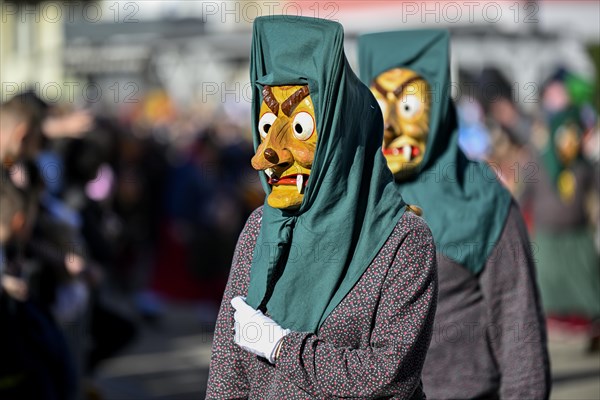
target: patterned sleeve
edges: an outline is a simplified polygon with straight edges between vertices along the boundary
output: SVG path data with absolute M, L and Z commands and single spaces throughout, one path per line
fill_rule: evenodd
M 513 201 L 505 227 L 500 239 L 488 260 L 480 278 L 481 288 L 487 303 L 490 326 L 487 330 L 490 337 L 491 346 L 498 364 L 501 376 L 500 397 L 504 399 L 547 399 L 550 391 L 550 381 L 549 360 L 547 351 L 545 325 L 538 294 L 533 261 L 528 235 L 518 207 Z
M 411 216 L 405 219 L 414 225 L 398 247 L 390 270 L 381 289 L 381 296 L 368 348 L 337 347 L 312 333 L 292 333 L 283 339 L 280 355 L 275 365 L 294 384 L 312 396 L 319 397 L 358 397 L 373 398 L 387 396 L 410 398 L 420 390 L 420 376 L 431 335 L 437 297 L 437 278 L 435 248 L 429 229 L 419 217 Z
M 241 233 L 235 250 L 229 277 L 223 297 L 216 324 L 213 341 L 206 399 L 248 399 L 250 386 L 247 377 L 246 371 L 247 367 L 246 362 L 248 358 L 245 352 L 233 342 L 234 311 L 230 303 L 232 298 L 238 296 L 246 296 L 250 279 L 249 274 L 253 251 L 258 233 L 260 229 L 260 222 L 262 215 L 262 207 L 253 212 Z

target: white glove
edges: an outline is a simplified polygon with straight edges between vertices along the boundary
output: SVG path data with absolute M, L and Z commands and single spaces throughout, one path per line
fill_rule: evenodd
M 283 338 L 291 332 L 289 329 L 284 329 L 270 318 L 264 315 L 260 310 L 256 310 L 247 304 L 244 297 L 239 296 L 231 299 L 231 304 L 235 310 L 234 317 L 235 323 L 234 327 L 235 329 L 234 342 L 245 350 L 252 353 L 265 358 L 271 363 L 275 362 L 275 354 L 278 347 Z

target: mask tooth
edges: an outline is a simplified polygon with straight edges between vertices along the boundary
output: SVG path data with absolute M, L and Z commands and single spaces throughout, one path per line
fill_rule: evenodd
M 297 189 L 300 194 L 302 194 L 303 188 L 303 182 L 304 184 L 303 176 L 302 174 L 298 174 L 296 179 Z
M 403 154 L 406 160 L 407 159 L 409 161 L 411 160 L 412 150 L 411 146 L 407 145 L 403 146 Z
M 273 174 L 273 170 L 271 168 L 267 168 L 266 170 L 265 168 L 265 172 L 269 178 L 271 178 Z

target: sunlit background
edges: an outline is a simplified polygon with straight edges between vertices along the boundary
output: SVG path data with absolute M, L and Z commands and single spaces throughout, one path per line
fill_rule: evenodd
M 1 102 L 18 95 L 35 96 L 42 100 L 40 125 L 44 137 L 37 155 L 45 213 L 59 222 L 39 236 L 70 237 L 49 246 L 67 257 L 68 279 L 59 279 L 53 287 L 57 294 L 47 303 L 70 347 L 82 399 L 203 399 L 207 377 L 212 331 L 236 240 L 247 216 L 264 201 L 264 194 L 249 161 L 251 156 L 249 59 L 252 23 L 257 16 L 279 14 L 311 16 L 335 20 L 344 25 L 346 55 L 356 70 L 356 36 L 373 31 L 432 27 L 449 29 L 452 36 L 452 92 L 461 116 L 460 144 L 469 156 L 489 162 L 521 204 L 532 233 L 536 226 L 523 197 L 532 149 L 541 148 L 547 128 L 543 109 L 567 98 L 579 107 L 585 132 L 582 148 L 591 168 L 598 168 L 599 140 L 600 3 L 596 1 L 506 1 L 496 2 L 322 1 L 79 1 L 47 2 L 1 1 L 0 52 Z M 573 318 L 549 322 L 554 387 L 553 398 L 600 399 L 600 357 L 586 350 L 593 320 Z M 598 249 L 598 197 L 590 199 L 589 225 L 594 230 Z M 17 181 L 24 179 L 17 167 L 10 176 Z M 10 381 L 0 379 L 0 389 Z

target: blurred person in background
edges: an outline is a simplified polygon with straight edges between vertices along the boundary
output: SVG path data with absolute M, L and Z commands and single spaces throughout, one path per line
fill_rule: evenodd
M 519 199 L 524 189 L 525 183 L 530 177 L 532 173 L 531 157 L 525 146 L 531 139 L 534 126 L 534 120 L 521 111 L 514 99 L 514 95 L 511 84 L 502 72 L 497 67 L 485 67 L 473 81 L 476 88 L 476 101 L 483 107 L 484 121 L 491 144 L 489 152 L 485 158 L 502 182 L 515 198 Z M 525 220 L 530 221 L 529 216 L 525 214 Z
M 87 315 L 89 304 L 89 290 L 82 273 L 86 267 L 84 254 L 85 248 L 79 233 L 79 219 L 76 211 L 58 197 L 51 195 L 54 189 L 53 180 L 64 179 L 64 169 L 48 169 L 47 156 L 51 142 L 44 136 L 44 123 L 51 110 L 50 106 L 44 102 L 33 92 L 26 92 L 12 98 L 9 102 L 16 102 L 28 111 L 28 131 L 21 150 L 12 169 L 19 172 L 12 172 L 14 181 L 26 194 L 28 201 L 28 222 L 30 229 L 16 241 L 12 249 L 11 256 L 20 266 L 20 273 L 26 280 L 29 287 L 29 300 L 56 322 L 65 338 L 74 363 L 76 377 L 73 389 L 76 393 L 80 393 L 86 349 Z
M 64 166 L 62 189 L 55 195 L 73 211 L 78 221 L 78 241 L 85 249 L 85 268 L 83 277 L 89 292 L 88 315 L 89 326 L 88 349 L 85 354 L 83 367 L 85 375 L 92 375 L 99 363 L 117 352 L 134 339 L 137 329 L 131 318 L 116 310 L 115 306 L 106 301 L 106 286 L 113 283 L 123 266 L 117 263 L 119 240 L 126 240 L 122 222 L 119 216 L 112 208 L 115 195 L 115 164 L 117 141 L 120 131 L 109 121 L 95 117 L 93 128 L 78 137 L 61 136 L 60 157 Z M 113 279 L 107 282 L 107 276 Z
M 131 340 L 135 331 L 132 323 L 104 306 L 100 300 L 99 290 L 104 268 L 113 264 L 114 241 L 108 240 L 106 219 L 99 203 L 108 197 L 112 189 L 112 170 L 107 163 L 113 140 L 108 129 L 94 126 L 93 118 L 88 112 L 63 110 L 43 103 L 35 94 L 29 92 L 14 97 L 1 106 L 8 119 L 8 112 L 21 123 L 13 125 L 12 139 L 23 136 L 23 146 L 18 147 L 12 142 L 6 157 L 9 170 L 2 173 L 18 186 L 26 201 L 26 229 L 7 246 L 7 260 L 16 267 L 9 273 L 22 279 L 27 289 L 27 300 L 51 321 L 46 329 L 51 332 L 52 323 L 56 322 L 67 340 L 70 356 L 62 355 L 67 361 L 72 356 L 75 376 L 71 381 L 69 390 L 78 397 L 89 384 L 82 385 L 83 378 L 91 374 L 99 361 L 113 354 Z
M 1 120 L 0 127 L 0 149 L 2 180 L 2 185 L 13 186 L 19 191 L 23 204 L 23 225 L 19 230 L 19 235 L 14 235 L 9 244 L 3 243 L 5 261 L 11 260 L 18 261 L 13 268 L 3 270 L 5 274 L 9 274 L 12 278 L 21 280 L 23 288 L 27 288 L 23 293 L 22 300 L 27 299 L 29 292 L 29 284 L 27 277 L 30 271 L 23 268 L 21 260 L 14 260 L 14 255 L 31 236 L 38 216 L 39 198 L 44 186 L 38 169 L 34 161 L 42 141 L 41 126 L 47 108 L 46 104 L 31 92 L 27 92 L 16 96 L 0 105 Z
M 27 297 L 27 285 L 25 281 L 18 277 L 4 274 L 5 265 L 7 261 L 5 254 L 5 247 L 7 243 L 23 229 L 25 218 L 24 200 L 22 195 L 16 187 L 9 181 L 3 181 L 0 190 L 0 274 L 1 281 L 0 284 L 0 292 L 5 288 L 10 296 L 19 300 L 24 301 Z
M 590 337 L 590 350 L 598 350 L 600 345 L 600 259 L 592 236 L 598 224 L 598 201 L 599 181 L 597 158 L 598 149 L 584 151 L 586 142 L 598 132 L 598 117 L 588 103 L 592 100 L 593 90 L 589 84 L 564 70 L 559 70 L 545 85 L 542 94 L 542 116 L 544 125 L 536 131 L 532 146 L 534 160 L 539 168 L 534 179 L 529 181 L 521 200 L 525 208 L 530 208 L 533 218 L 533 242 L 537 264 L 537 271 L 543 305 L 550 318 L 551 327 L 583 328 Z
M 153 303 L 147 300 L 147 294 L 152 288 L 157 261 L 164 243 L 161 234 L 161 225 L 164 214 L 165 198 L 169 195 L 167 186 L 168 166 L 165 157 L 167 150 L 165 145 L 158 142 L 145 132 L 140 134 L 141 128 L 124 126 L 119 128 L 116 140 L 116 152 L 114 168 L 114 189 L 108 201 L 113 212 L 118 219 L 118 239 L 116 243 L 116 265 L 112 270 L 113 282 L 121 292 L 134 294 L 137 310 L 149 320 L 159 315 L 159 310 Z M 178 255 L 174 253 L 172 261 L 175 262 Z
M 482 161 L 488 159 L 492 149 L 492 143 L 489 132 L 485 123 L 485 110 L 477 97 L 477 93 L 473 90 L 475 78 L 469 73 L 459 69 L 459 81 L 458 92 L 456 96 L 456 106 L 458 118 L 458 141 L 460 148 L 464 151 L 466 156 L 470 159 Z
M 362 81 L 369 85 L 381 108 L 384 118 L 383 152 L 406 201 L 422 210 L 423 217 L 431 227 L 436 243 L 440 290 L 433 337 L 423 368 L 423 388 L 428 397 L 436 399 L 455 398 L 477 398 L 544 399 L 550 395 L 550 370 L 544 321 L 537 290 L 534 265 L 527 230 L 517 205 L 486 163 L 469 160 L 459 147 L 457 114 L 450 96 L 450 34 L 441 30 L 416 30 L 367 34 L 359 38 L 359 62 Z M 500 107 L 507 131 L 515 127 L 516 110 L 504 96 Z
M 24 248 L 31 238 L 35 229 L 41 184 L 35 166 L 30 159 L 36 155 L 41 133 L 42 114 L 45 110 L 45 105 L 29 92 L 0 105 L 1 125 L 0 134 L 2 149 L 2 186 L 0 192 L 0 202 L 2 207 L 0 224 L 2 253 L 0 277 L 4 290 L 0 290 L 0 398 L 70 400 L 76 398 L 76 373 L 72 358 L 63 334 L 57 326 L 51 311 L 41 300 L 40 292 L 31 279 L 32 272 L 31 259 L 24 256 Z

